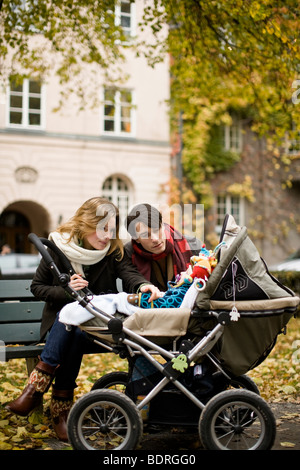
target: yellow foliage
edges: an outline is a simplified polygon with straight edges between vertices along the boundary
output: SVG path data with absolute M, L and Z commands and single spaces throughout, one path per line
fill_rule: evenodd
M 252 187 L 252 178 L 248 175 L 246 175 L 243 183 L 234 183 L 227 188 L 228 193 L 232 195 L 236 195 L 247 199 L 251 202 L 255 202 L 254 191 Z

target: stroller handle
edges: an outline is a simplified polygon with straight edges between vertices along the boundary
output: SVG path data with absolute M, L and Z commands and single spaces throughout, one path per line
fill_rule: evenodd
M 29 241 L 35 245 L 35 246 L 38 250 L 45 261 L 47 265 L 51 265 L 54 262 L 49 252 L 45 247 L 46 243 L 44 239 L 43 238 L 43 243 L 42 240 L 36 234 L 32 233 L 31 232 L 28 236 Z
M 59 283 L 62 287 L 66 287 L 68 285 L 69 279 L 69 274 L 63 273 L 60 272 L 51 256 L 49 252 L 45 247 L 44 244 L 46 244 L 45 239 L 40 239 L 36 234 L 32 233 L 31 232 L 28 236 L 29 241 L 33 243 L 36 247 L 42 256 L 47 265 L 52 272 L 52 275 L 57 278 L 57 279 Z
M 75 273 L 70 262 L 63 252 L 52 242 L 46 238 L 39 237 L 33 233 L 28 234 L 28 238 L 35 246 L 52 272 L 53 276 L 56 276 L 61 286 L 66 288 L 68 284 L 70 276 Z M 49 252 L 45 247 L 45 246 L 49 247 L 52 251 L 56 253 L 63 265 L 65 273 L 61 273 L 55 263 Z M 81 289 L 85 294 L 90 295 L 94 295 L 88 288 Z
M 38 237 L 34 233 L 30 233 L 28 237 L 30 241 L 35 244 L 36 247 L 39 251 L 45 260 L 47 264 L 50 264 L 50 258 L 52 263 L 53 260 L 48 250 L 45 249 L 44 245 L 48 247 L 57 254 L 64 267 L 64 270 L 71 275 L 76 273 L 75 272 L 69 260 L 63 252 L 52 242 L 46 238 Z

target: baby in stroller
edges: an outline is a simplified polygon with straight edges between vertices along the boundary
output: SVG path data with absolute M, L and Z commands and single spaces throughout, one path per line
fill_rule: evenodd
M 190 265 L 186 271 L 177 276 L 174 283 L 168 281 L 168 290 L 165 292 L 161 292 L 161 297 L 149 303 L 149 293 L 129 294 L 124 293 L 114 294 L 106 294 L 93 297 L 93 304 L 104 311 L 108 311 L 113 314 L 118 311 L 126 315 L 130 315 L 138 310 L 134 307 L 145 309 L 154 308 L 192 308 L 198 291 L 204 289 L 209 278 L 213 270 L 217 264 L 217 254 L 223 244 L 222 242 L 213 250 L 207 250 L 205 245 L 203 244 L 198 256 L 194 255 L 190 258 Z M 77 305 L 67 305 L 60 311 L 60 321 L 65 324 L 79 325 L 81 324 L 97 326 L 103 326 L 103 322 L 99 319 L 95 318 L 91 315 L 90 321 L 87 320 L 87 315 L 83 307 L 78 302 Z

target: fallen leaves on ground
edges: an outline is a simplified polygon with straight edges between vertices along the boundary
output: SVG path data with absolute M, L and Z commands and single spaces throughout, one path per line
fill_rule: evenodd
M 265 400 L 274 402 L 285 401 L 292 401 L 300 404 L 300 317 L 290 319 L 287 329 L 287 335 L 280 334 L 274 349 L 261 365 L 248 373 L 248 374 L 256 383 L 260 390 L 261 395 Z
M 18 397 L 26 384 L 27 380 L 25 359 L 15 359 L 5 363 L 0 362 L 0 450 L 19 450 L 34 449 L 51 450 L 48 443 L 48 439 L 56 439 L 56 435 L 52 429 L 49 409 L 51 396 L 51 389 L 44 396 L 44 413 L 34 412 L 28 417 L 20 417 L 6 410 L 5 405 L 10 401 Z M 89 355 L 85 356 L 77 382 L 78 387 L 75 392 L 75 397 L 78 398 L 91 390 L 93 383 L 101 376 L 114 370 L 127 370 L 127 362 L 112 354 L 102 354 L 100 355 Z M 69 449 L 69 444 L 66 444 L 64 448 Z
M 55 437 L 51 424 L 49 409 L 50 399 L 50 390 L 44 397 L 44 414 L 36 413 L 27 417 L 19 417 L 6 410 L 5 404 L 18 397 L 26 384 L 26 364 L 24 359 L 16 359 L 5 363 L 0 363 L 0 450 L 19 450 L 34 449 L 51 450 L 47 441 Z M 300 343 L 299 338 L 300 318 L 289 321 L 287 335 L 280 335 L 275 347 L 266 360 L 254 370 L 248 373 L 259 387 L 261 395 L 267 402 L 278 402 L 282 401 L 300 403 Z M 85 355 L 77 382 L 78 386 L 75 395 L 76 399 L 89 392 L 94 382 L 101 376 L 112 371 L 127 370 L 127 362 L 114 354 Z M 290 419 L 300 419 L 295 413 L 290 413 L 281 417 L 279 425 Z M 294 442 L 281 442 L 282 447 L 294 447 Z M 66 444 L 65 449 L 69 449 L 70 445 Z

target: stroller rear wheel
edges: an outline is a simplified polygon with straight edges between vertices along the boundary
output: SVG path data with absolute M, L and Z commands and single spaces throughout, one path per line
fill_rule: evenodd
M 276 425 L 274 416 L 268 405 L 260 396 L 253 392 L 246 390 L 228 390 L 217 395 L 210 400 L 205 407 L 200 416 L 199 423 L 199 432 L 200 438 L 205 448 L 211 450 L 270 450 L 274 442 L 276 431 Z
M 249 376 L 245 375 L 242 375 L 231 379 L 229 386 L 236 389 L 245 389 L 253 392 L 259 395 L 260 395 L 260 391 L 255 383 Z
M 89 392 L 78 400 L 71 409 L 68 420 L 68 435 L 70 443 L 75 450 L 133 450 L 137 445 L 142 435 L 143 427 L 139 411 L 133 402 L 129 398 L 119 391 L 106 389 L 102 389 Z
M 129 379 L 129 375 L 127 372 L 119 371 L 115 371 L 117 372 L 112 372 L 105 375 L 101 377 L 96 381 L 91 389 L 92 390 L 96 390 L 106 388 L 114 389 L 124 393 L 127 383 Z

